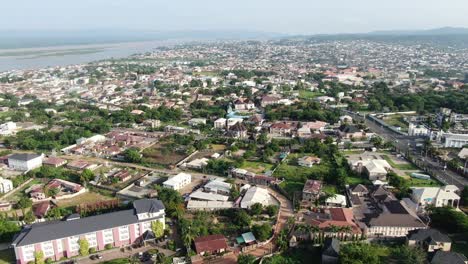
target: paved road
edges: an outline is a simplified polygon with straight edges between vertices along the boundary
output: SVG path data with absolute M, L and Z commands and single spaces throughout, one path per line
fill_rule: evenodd
M 366 124 L 371 131 L 378 134 L 388 141 L 391 141 L 399 152 L 405 155 L 410 154 L 415 160 L 415 164 L 445 184 L 452 184 L 461 189 L 468 185 L 468 179 L 450 170 L 444 170 L 444 166 L 428 157 L 423 157 L 420 152 L 415 150 L 415 143 L 418 138 L 398 134 L 379 124 L 368 119 L 364 119 Z M 362 120 L 363 118 L 351 112 L 346 112 L 355 119 Z

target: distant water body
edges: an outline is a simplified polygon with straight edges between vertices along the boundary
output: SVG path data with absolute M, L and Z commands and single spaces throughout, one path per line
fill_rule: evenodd
M 155 48 L 167 45 L 172 45 L 181 41 L 174 41 L 169 40 L 165 41 L 152 41 L 109 44 L 83 45 L 34 48 L 16 49 L 0 49 L 0 72 L 12 70 L 16 70 L 37 69 L 52 66 L 62 66 L 89 63 L 94 61 L 113 58 L 124 58 L 137 53 L 152 52 Z

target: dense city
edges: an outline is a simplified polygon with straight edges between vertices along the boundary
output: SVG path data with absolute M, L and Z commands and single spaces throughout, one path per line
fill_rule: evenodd
M 433 42 L 363 38 L 292 37 L 269 40 L 189 42 L 158 47 L 153 50 L 123 58 L 111 58 L 84 64 L 48 67 L 34 70 L 10 70 L 0 74 L 0 263 L 34 264 L 51 263 L 237 263 L 241 264 L 358 263 L 443 263 L 468 264 L 468 49 L 458 46 L 443 47 Z

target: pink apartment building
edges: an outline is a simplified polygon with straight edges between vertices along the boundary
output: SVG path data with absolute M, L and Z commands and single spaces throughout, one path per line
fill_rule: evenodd
M 134 202 L 132 209 L 83 218 L 78 215 L 72 215 L 63 220 L 34 224 L 23 229 L 15 238 L 12 244 L 16 255 L 16 264 L 25 264 L 34 260 L 34 252 L 39 251 L 43 251 L 45 260 L 49 258 L 54 261 L 58 261 L 63 257 L 69 258 L 78 255 L 79 247 L 78 240 L 83 237 L 88 241 L 89 247 L 98 250 L 103 250 L 107 244 L 113 247 L 119 247 L 139 242 L 145 234 L 151 232 L 151 223 L 155 221 L 159 221 L 165 224 L 165 207 L 161 201 L 156 199 L 142 199 Z

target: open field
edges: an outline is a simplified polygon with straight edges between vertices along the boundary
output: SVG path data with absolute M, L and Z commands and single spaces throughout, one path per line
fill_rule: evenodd
M 165 166 L 174 165 L 188 156 L 184 153 L 180 153 L 180 152 L 168 147 L 167 145 L 157 144 L 153 146 L 144 150 L 143 153 L 143 162 L 151 164 L 157 164 Z
M 319 96 L 322 96 L 323 94 L 319 92 L 306 90 L 300 90 L 299 93 L 299 98 L 306 99 L 312 99 Z
M 396 114 L 397 115 L 391 115 L 386 117 L 383 121 L 389 125 L 396 127 L 400 127 L 401 129 L 401 131 L 407 132 L 408 130 L 408 123 L 404 120 L 405 116 Z
M 58 201 L 58 206 L 63 207 L 73 207 L 81 204 L 92 203 L 99 201 L 110 200 L 114 198 L 109 197 L 93 192 L 89 191 L 85 193 L 80 195 L 73 198 L 61 200 Z
M 274 165 L 272 164 L 262 162 L 254 161 L 245 161 L 244 160 L 243 165 L 241 168 L 257 174 L 261 174 L 266 172 L 267 171 L 272 169 Z
M 418 168 L 414 165 L 406 161 L 401 161 L 395 162 L 390 156 L 386 155 L 382 155 L 382 158 L 386 160 L 393 168 L 400 170 L 418 170 Z

